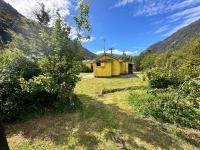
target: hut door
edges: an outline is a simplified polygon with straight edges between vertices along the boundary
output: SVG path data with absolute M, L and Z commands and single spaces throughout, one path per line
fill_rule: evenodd
M 128 64 L 128 74 L 133 74 L 133 64 Z
M 93 63 L 91 66 L 91 71 L 93 72 L 94 71 L 93 68 Z

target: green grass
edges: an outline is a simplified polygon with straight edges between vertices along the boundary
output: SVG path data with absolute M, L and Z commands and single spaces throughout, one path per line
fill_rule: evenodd
M 74 150 L 72 149 L 81 150 L 93 149 L 116 150 L 125 148 L 128 149 L 147 149 L 151 150 L 156 149 L 183 149 L 190 150 L 198 149 L 196 145 L 189 141 L 175 135 L 179 130 L 175 127 L 169 127 L 169 125 L 164 124 L 164 125 L 149 118 L 145 118 L 138 114 L 128 99 L 130 95 L 135 96 L 136 99 L 145 99 L 146 92 L 144 91 L 148 84 L 140 78 L 83 78 L 77 85 L 75 91 L 83 103 L 83 108 L 79 112 L 73 113 L 53 114 L 49 113 L 39 118 L 32 119 L 24 122 L 18 122 L 8 125 L 7 128 L 8 138 L 9 144 L 12 150 L 30 150 L 34 149 L 41 150 L 67 150 L 65 149 Z M 98 94 L 104 89 L 117 89 L 119 88 L 124 88 L 124 90 L 115 91 L 101 95 Z M 132 90 L 126 87 L 134 87 Z M 145 88 L 138 88 L 135 87 L 144 87 Z
M 153 96 L 144 92 L 143 94 L 139 94 L 135 93 L 131 94 L 130 98 L 129 96 L 129 101 L 130 105 L 131 105 L 136 108 L 137 108 L 138 111 L 142 114 L 144 114 L 147 108 L 146 107 L 145 103 L 147 103 L 147 100 L 153 97 Z

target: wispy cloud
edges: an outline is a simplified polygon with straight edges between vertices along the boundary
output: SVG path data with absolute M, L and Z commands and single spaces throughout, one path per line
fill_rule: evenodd
M 154 33 L 160 33 L 165 31 L 169 29 L 169 26 L 167 25 L 165 25 L 161 27 Z
M 193 6 L 193 7 L 185 9 L 181 11 L 175 13 L 167 17 L 165 23 L 166 21 L 167 26 L 171 26 L 170 27 L 166 33 L 164 33 L 164 36 L 169 36 L 180 29 L 190 24 L 195 21 L 199 20 L 200 18 L 200 6 Z M 175 24 L 177 25 L 174 25 Z
M 200 16 L 195 17 L 189 18 L 185 20 L 181 23 L 171 28 L 171 30 L 170 30 L 166 33 L 164 35 L 162 35 L 166 37 L 171 35 L 180 29 L 187 26 L 193 22 L 199 20 L 200 18 Z
M 118 7 L 125 6 L 128 4 L 132 3 L 137 0 L 119 0 L 114 6 L 114 7 Z
M 168 19 L 172 20 L 173 21 L 177 21 L 177 19 L 188 18 L 197 17 L 195 16 L 200 16 L 200 6 L 196 6 L 198 7 L 195 7 L 187 9 L 184 10 L 174 14 L 168 17 Z
M 78 33 L 75 27 L 71 27 L 71 31 L 70 36 L 69 34 L 70 39 L 75 40 L 77 37 L 77 33 Z M 91 42 L 95 40 L 95 37 L 94 36 L 90 36 L 90 38 L 88 39 L 82 39 L 81 41 L 83 44 Z
M 157 15 L 174 11 L 175 10 L 180 10 L 188 7 L 195 6 L 195 5 L 200 3 L 200 0 L 164 0 L 120 0 L 116 3 L 115 3 L 113 7 L 115 8 L 119 7 L 123 7 L 129 4 L 135 5 L 134 6 L 134 16 L 150 16 Z
M 163 34 L 163 36 L 168 36 L 172 34 L 181 28 L 186 26 L 200 18 L 200 0 L 150 0 L 121 0 L 114 4 L 114 8 L 120 7 L 124 7 L 129 4 L 134 6 L 133 15 L 136 16 L 152 16 L 159 15 L 163 14 L 168 15 L 165 19 L 158 21 L 152 25 L 162 25 L 154 32 L 157 34 Z
M 170 7 L 171 10 L 183 9 L 189 6 L 193 6 L 199 3 L 200 1 L 198 0 L 182 0 L 184 1 L 175 4 Z

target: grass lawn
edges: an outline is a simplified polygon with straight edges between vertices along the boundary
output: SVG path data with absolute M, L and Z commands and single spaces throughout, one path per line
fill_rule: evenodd
M 41 117 L 22 122 L 11 124 L 7 126 L 8 139 L 11 150 L 30 150 L 34 149 L 41 150 L 64 150 L 68 149 L 71 150 L 75 149 L 78 150 L 87 149 L 91 150 L 98 149 L 110 150 L 141 149 L 146 149 L 150 150 L 157 149 L 178 149 L 193 150 L 198 149 L 198 145 L 193 143 L 183 136 L 177 136 L 177 132 L 181 130 L 174 126 L 160 123 L 150 118 L 146 118 L 137 113 L 129 103 L 128 98 L 133 93 L 144 95 L 146 94 L 145 88 L 149 85 L 140 78 L 83 78 L 77 85 L 75 91 L 83 103 L 83 109 L 75 113 L 51 114 L 47 114 Z M 102 94 L 102 90 L 117 89 L 125 89 L 109 93 Z

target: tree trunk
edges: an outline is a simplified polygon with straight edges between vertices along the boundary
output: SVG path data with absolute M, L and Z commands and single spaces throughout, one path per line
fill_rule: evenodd
M 0 117 L 0 150 L 9 150 L 9 149 L 6 137 L 5 131 L 3 125 L 3 123 Z

